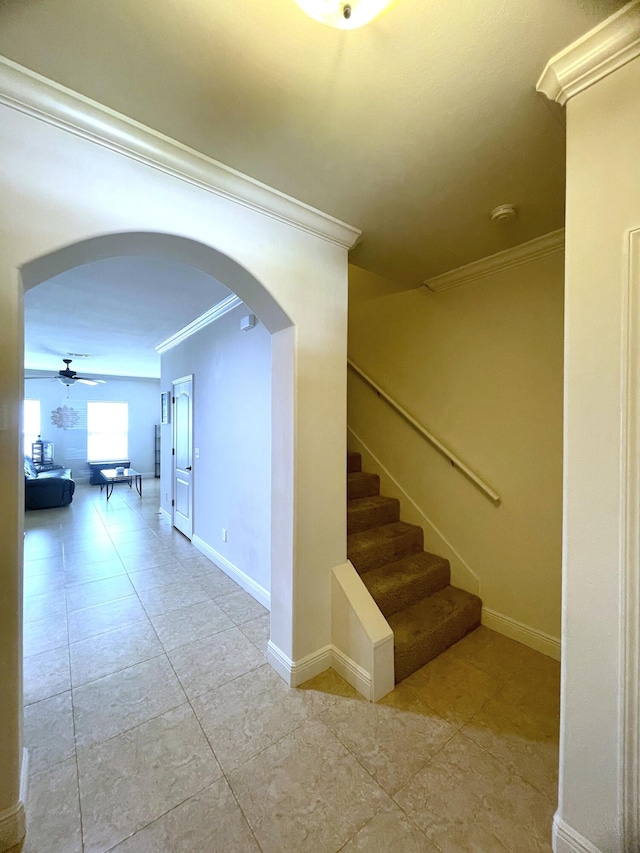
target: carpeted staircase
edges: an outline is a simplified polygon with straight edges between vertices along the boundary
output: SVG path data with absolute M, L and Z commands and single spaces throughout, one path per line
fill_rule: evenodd
M 395 682 L 401 681 L 463 637 L 480 624 L 481 602 L 478 597 L 450 585 L 450 569 L 448 560 L 423 550 L 423 532 L 420 527 L 400 521 L 400 501 L 379 495 L 379 476 L 362 472 L 360 454 L 349 452 L 347 460 L 347 554 L 393 631 L 394 637 Z

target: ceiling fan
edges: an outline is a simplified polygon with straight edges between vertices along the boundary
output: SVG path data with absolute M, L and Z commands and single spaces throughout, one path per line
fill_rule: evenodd
M 105 384 L 105 380 L 99 379 L 94 379 L 78 376 L 76 372 L 70 369 L 72 359 L 64 358 L 65 368 L 58 371 L 58 373 L 55 377 L 47 376 L 30 376 L 25 379 L 46 379 L 55 378 L 62 384 L 68 387 L 79 383 L 94 386 L 98 384 Z

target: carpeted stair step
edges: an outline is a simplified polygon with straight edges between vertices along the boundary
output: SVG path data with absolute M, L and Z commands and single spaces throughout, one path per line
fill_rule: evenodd
M 361 472 L 361 454 L 356 452 L 348 451 L 347 456 L 347 472 L 350 473 Z
M 397 684 L 441 653 L 480 624 L 481 612 L 481 600 L 476 596 L 451 586 L 448 586 L 438 592 L 396 613 L 387 619 L 394 633 L 395 680 Z
M 382 613 L 387 618 L 425 597 L 430 596 L 449 585 L 450 581 L 450 570 L 449 561 L 437 555 L 422 551 L 365 573 L 362 579 Z
M 350 534 L 399 521 L 400 517 L 400 505 L 397 499 L 376 495 L 368 497 L 357 498 L 347 502 L 347 533 Z
M 347 555 L 359 574 L 378 568 L 388 563 L 397 561 L 409 555 L 423 550 L 423 532 L 420 527 L 402 522 L 396 522 L 384 526 L 352 534 L 347 537 Z
M 379 489 L 380 483 L 378 475 L 362 472 L 347 473 L 347 498 L 350 500 L 379 494 Z

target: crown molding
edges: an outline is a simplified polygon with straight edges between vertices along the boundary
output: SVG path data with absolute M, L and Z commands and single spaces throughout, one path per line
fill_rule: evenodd
M 194 320 L 160 343 L 155 346 L 155 350 L 161 355 L 168 351 L 229 312 L 243 303 L 236 295 L 230 295 L 219 302 Z
M 538 81 L 536 90 L 564 106 L 569 99 L 640 55 L 640 0 L 632 0 L 620 10 L 550 59 Z
M 11 61 L 0 55 L 0 103 L 56 127 L 93 142 L 198 187 L 292 226 L 348 250 L 353 247 L 361 236 L 361 231 L 339 220 L 231 168 L 167 136 Z
M 439 292 L 471 283 L 501 271 L 507 270 L 540 258 L 562 251 L 564 247 L 565 232 L 563 228 L 520 245 L 492 255 L 431 278 L 424 281 L 424 285 L 434 292 Z

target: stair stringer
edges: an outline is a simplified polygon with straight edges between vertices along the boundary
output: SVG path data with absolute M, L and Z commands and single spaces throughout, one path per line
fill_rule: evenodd
M 351 562 L 347 560 L 344 564 L 333 568 L 331 597 L 333 668 L 369 701 L 377 701 L 395 688 L 394 658 L 394 636 L 392 630 Z
M 357 451 L 362 455 L 364 469 L 380 476 L 380 493 L 401 500 L 401 520 L 421 527 L 424 533 L 424 550 L 437 554 L 449 560 L 451 571 L 451 584 L 469 593 L 480 595 L 480 579 L 451 544 L 394 477 L 375 454 L 362 440 L 351 427 L 346 426 L 350 437 L 348 444 L 350 451 Z

